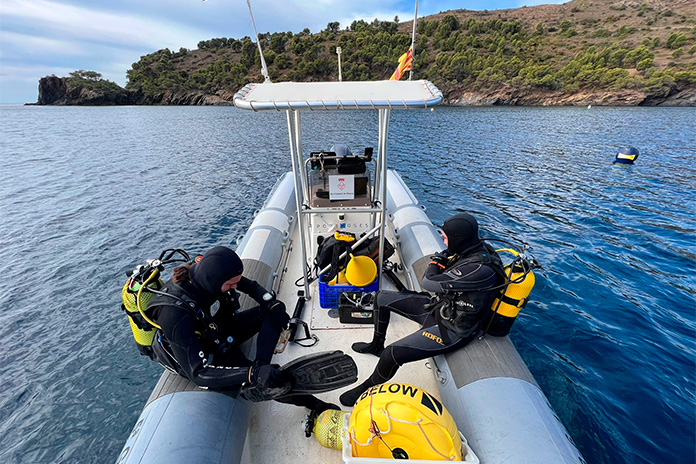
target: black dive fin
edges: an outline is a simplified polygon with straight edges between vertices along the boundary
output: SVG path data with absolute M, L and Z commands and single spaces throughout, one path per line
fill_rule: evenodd
M 291 382 L 287 379 L 284 384 L 271 387 L 262 386 L 255 384 L 246 383 L 241 386 L 240 392 L 242 397 L 249 401 L 256 402 L 260 402 L 272 400 L 289 394 L 291 387 Z
M 353 359 L 348 355 L 339 350 L 331 352 L 324 352 L 311 354 L 297 358 L 279 369 L 286 379 L 286 383 L 272 387 L 268 387 L 255 384 L 243 384 L 241 388 L 241 395 L 246 399 L 253 402 L 259 402 L 288 397 L 293 395 L 321 393 L 347 386 L 357 381 L 358 375 L 357 367 Z
M 282 396 L 289 396 L 297 394 L 310 394 L 326 392 L 347 386 L 357 381 L 358 377 L 357 366 L 352 358 L 338 349 L 332 352 L 323 352 L 306 355 L 298 358 L 283 366 L 280 370 L 291 379 L 292 387 L 290 392 Z

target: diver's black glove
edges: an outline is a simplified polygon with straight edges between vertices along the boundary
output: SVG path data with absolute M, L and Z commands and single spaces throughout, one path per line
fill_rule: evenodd
M 442 268 L 446 267 L 449 261 L 449 258 L 444 251 L 441 251 L 432 256 L 431 255 L 431 260 L 429 264 L 434 264 L 438 265 L 438 267 Z
M 262 319 L 266 318 L 269 314 L 272 307 L 276 305 L 278 302 L 276 298 L 275 292 L 271 291 L 272 292 L 266 292 L 262 297 L 262 302 L 260 303 L 260 307 L 259 318 Z
M 278 368 L 280 366 L 276 364 L 264 364 L 252 368 L 252 383 L 261 386 L 268 388 L 282 387 L 289 383 Z

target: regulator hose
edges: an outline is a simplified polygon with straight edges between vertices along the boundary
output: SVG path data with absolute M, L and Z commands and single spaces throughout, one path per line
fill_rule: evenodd
M 144 319 L 151 325 L 157 328 L 157 329 L 161 329 L 161 326 L 156 323 L 149 318 L 145 313 L 142 307 L 140 295 L 141 297 L 142 292 L 147 286 L 147 285 L 159 276 L 159 270 L 155 268 L 151 274 L 143 283 L 140 287 L 136 295 L 136 305 L 139 312 Z

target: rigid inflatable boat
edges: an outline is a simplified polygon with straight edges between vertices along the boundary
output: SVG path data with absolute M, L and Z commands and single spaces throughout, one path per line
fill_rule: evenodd
M 249 110 L 286 112 L 292 170 L 278 180 L 246 233 L 235 248 L 244 263 L 244 275 L 275 291 L 291 312 L 299 291 L 308 296 L 301 318 L 319 342 L 309 348 L 291 342 L 273 361 L 282 364 L 308 353 L 338 349 L 351 354 L 357 363 L 361 381 L 372 372 L 377 358 L 351 352 L 351 343 L 371 339 L 371 324 L 342 323 L 335 309 L 321 307 L 327 290 L 312 278 L 309 264 L 317 250 L 317 236 L 325 236 L 337 230 L 357 235 L 368 232 L 377 233 L 380 252 L 388 241 L 396 249 L 391 259 L 397 276 L 409 289 L 420 290 L 420 282 L 431 255 L 445 248 L 442 236 L 398 172 L 387 168 L 389 115 L 392 110 L 427 109 L 440 103 L 443 95 L 431 82 L 409 81 L 249 84 L 235 96 L 235 107 Z M 415 385 L 437 396 L 447 408 L 477 459 L 484 464 L 521 463 L 567 464 L 584 462 L 544 395 L 508 337 L 486 336 L 455 352 L 429 360 L 403 365 L 392 381 Z M 309 463 L 372 462 L 368 458 L 352 460 L 303 436 L 306 409 L 276 402 L 250 403 L 243 399 L 201 389 L 174 373 L 165 371 L 156 385 L 120 455 L 118 463 Z M 340 178 L 352 184 L 342 190 L 335 177 L 338 154 L 329 151 L 305 152 L 301 144 L 300 119 L 301 111 L 349 110 L 374 110 L 379 120 L 377 154 L 369 147 L 361 157 L 366 166 Z M 387 337 L 387 344 L 418 329 L 415 323 L 393 315 Z M 377 284 L 380 289 L 396 289 L 380 266 Z M 340 390 L 320 395 L 325 401 L 337 403 Z M 254 301 L 242 299 L 242 308 L 250 308 Z

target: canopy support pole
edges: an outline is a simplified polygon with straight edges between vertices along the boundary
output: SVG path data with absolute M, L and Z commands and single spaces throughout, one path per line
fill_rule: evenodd
M 287 110 L 287 117 L 290 148 L 295 187 L 295 197 L 296 203 L 302 261 L 305 297 L 308 300 L 312 298 L 309 292 L 309 278 L 307 264 L 306 236 L 307 232 L 304 223 L 304 215 L 302 214 L 304 203 L 304 191 L 303 184 L 305 176 L 302 175 L 303 168 L 300 138 L 299 117 L 299 111 L 295 110 Z
M 270 83 L 272 79 L 270 79 L 266 62 L 263 53 L 255 23 L 251 7 L 250 0 L 247 0 L 248 7 L 253 27 L 260 57 L 262 70 L 262 74 L 264 78 L 264 83 Z
M 383 278 L 383 267 L 384 245 L 385 238 L 386 214 L 387 168 L 387 139 L 390 113 L 390 109 L 379 109 L 379 128 L 378 163 L 380 174 L 379 192 L 381 213 L 380 214 L 379 250 L 378 281 L 379 288 L 381 291 Z
M 412 60 L 411 69 L 409 73 L 408 81 L 412 80 L 413 76 L 413 70 L 415 63 L 415 44 L 417 27 L 418 7 L 418 0 L 416 0 L 415 5 L 415 9 L 413 25 L 412 38 L 411 46 Z
M 296 158 L 297 156 L 298 167 L 301 173 L 301 178 L 303 190 L 302 191 L 302 198 L 303 204 L 309 205 L 310 200 L 309 197 L 309 189 L 307 171 L 303 157 L 303 151 L 301 133 L 301 112 L 298 110 L 294 110 L 295 122 Z

